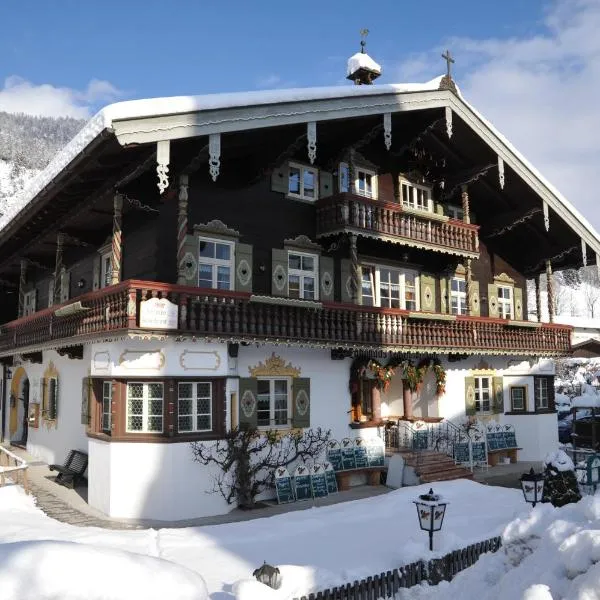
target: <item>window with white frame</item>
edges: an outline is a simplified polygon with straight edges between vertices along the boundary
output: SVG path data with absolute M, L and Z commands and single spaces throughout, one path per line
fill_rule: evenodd
M 162 382 L 127 382 L 127 389 L 126 422 L 126 432 L 159 433 L 163 432 L 163 417 L 164 387 Z
M 526 390 L 525 386 L 510 386 L 511 411 L 526 411 Z
M 288 296 L 291 298 L 314 300 L 318 299 L 317 285 L 318 259 L 317 255 L 308 254 L 297 252 L 289 252 L 288 257 Z
M 112 417 L 112 381 L 103 381 L 102 386 L 102 432 L 111 433 Z
M 464 220 L 464 212 L 463 208 L 455 205 L 446 205 L 446 213 L 449 218 L 462 221 Z
M 498 313 L 500 318 L 509 319 L 513 319 L 513 310 L 512 287 L 508 286 L 499 285 L 497 286 L 498 292 Z
M 338 176 L 339 180 L 338 181 L 339 192 L 350 192 L 350 180 L 349 167 L 347 163 L 340 163 L 339 167 Z
M 409 182 L 402 179 L 400 183 L 401 187 L 401 191 L 402 203 L 404 207 L 415 210 L 420 210 L 430 212 L 433 210 L 433 205 L 431 197 L 431 191 L 429 187 Z
M 288 190 L 288 195 L 299 198 L 309 200 L 316 200 L 318 197 L 318 172 L 316 168 L 311 167 L 294 163 L 290 163 L 289 167 Z
M 492 379 L 493 378 L 484 376 L 482 377 L 475 377 L 475 409 L 477 413 L 489 413 L 491 409 Z
M 24 294 L 23 316 L 27 316 L 33 314 L 36 309 L 35 305 L 36 295 L 36 290 L 34 289 Z
M 101 272 L 100 287 L 103 288 L 111 285 L 112 273 L 112 252 L 109 251 L 101 255 Z
M 215 239 L 200 237 L 199 242 L 198 283 L 199 287 L 228 290 L 233 289 L 233 279 L 232 275 L 233 269 L 234 243 Z
M 377 177 L 375 172 L 359 167 L 355 167 L 354 172 L 355 170 L 354 190 L 356 194 L 369 198 L 377 198 Z
M 286 379 L 266 378 L 257 380 L 257 426 L 262 427 L 288 427 L 291 421 L 290 386 L 290 381 Z
M 450 282 L 450 309 L 451 314 L 460 315 L 467 315 L 466 296 L 466 283 L 465 278 L 453 277 Z
M 548 379 L 544 377 L 534 377 L 534 386 L 535 404 L 536 410 L 545 410 L 549 408 L 549 386 Z
M 178 385 L 178 432 L 182 433 L 187 432 L 208 432 L 212 431 L 212 386 L 211 382 L 203 382 L 195 381 L 193 382 L 180 382 Z
M 396 308 L 414 310 L 418 310 L 418 276 L 416 272 L 408 270 L 391 268 L 377 265 L 363 265 L 362 270 L 362 280 L 361 284 L 362 296 L 362 304 L 368 306 L 378 306 L 388 308 Z

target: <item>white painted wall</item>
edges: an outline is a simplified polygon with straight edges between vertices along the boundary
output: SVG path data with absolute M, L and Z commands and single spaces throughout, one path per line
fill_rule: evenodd
M 88 477 L 88 503 L 95 508 L 107 515 L 111 515 L 111 498 L 112 488 L 111 484 L 112 480 L 111 475 L 111 449 L 112 443 L 92 438 L 89 438 L 88 444 L 89 457 L 87 479 Z
M 555 413 L 550 414 L 522 415 L 523 416 L 505 415 L 502 421 L 514 425 L 516 433 L 517 443 L 521 449 L 518 454 L 519 461 L 542 461 L 548 453 L 556 451 L 559 443 L 558 441 L 557 418 Z

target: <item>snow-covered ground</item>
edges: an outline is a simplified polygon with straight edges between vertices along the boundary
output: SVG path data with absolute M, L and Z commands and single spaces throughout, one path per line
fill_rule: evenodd
M 196 596 L 190 594 L 190 585 L 198 575 L 206 582 L 210 599 L 285 600 L 395 568 L 421 558 L 430 558 L 427 534 L 419 529 L 413 500 L 430 486 L 404 488 L 373 498 L 284 514 L 268 518 L 216 526 L 176 529 L 120 531 L 70 526 L 50 519 L 18 487 L 0 488 L 0 600 L 44 600 L 76 597 L 56 594 L 57 587 L 75 571 L 85 599 L 158 598 L 164 581 L 170 580 L 169 597 L 203 599 L 201 578 Z M 434 484 L 434 489 L 449 502 L 443 529 L 434 539 L 434 555 L 440 555 L 498 534 L 518 515 L 530 512 L 519 490 L 487 486 L 464 480 Z M 283 586 L 275 592 L 251 580 L 253 570 L 266 561 L 281 568 Z M 131 595 L 131 580 L 139 581 L 139 593 Z M 79 555 L 74 544 L 85 544 Z M 115 583 L 122 579 L 122 592 Z M 87 585 L 87 580 L 94 580 L 95 587 Z M 36 594 L 27 595 L 27 589 L 34 589 Z

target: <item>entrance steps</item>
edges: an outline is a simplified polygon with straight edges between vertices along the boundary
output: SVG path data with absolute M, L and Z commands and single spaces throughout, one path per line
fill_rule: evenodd
M 421 483 L 429 483 L 439 481 L 445 481 L 464 478 L 465 479 L 473 479 L 473 473 L 468 469 L 455 463 L 452 458 L 443 453 L 427 450 L 420 451 L 402 451 L 399 453 L 403 456 L 406 465 L 414 468 L 416 474 L 419 478 Z

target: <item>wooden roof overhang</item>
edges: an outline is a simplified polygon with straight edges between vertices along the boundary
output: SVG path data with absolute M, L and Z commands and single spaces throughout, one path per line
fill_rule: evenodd
M 437 164 L 432 177 L 446 181 L 442 201 L 460 203 L 460 185 L 467 182 L 472 209 L 477 214 L 482 241 L 516 268 L 530 276 L 544 271 L 546 259 L 553 259 L 554 269 L 582 266 L 581 240 L 592 251 L 600 254 L 600 240 L 588 223 L 484 120 L 460 98 L 448 90 L 390 92 L 387 86 L 380 94 L 372 87 L 367 95 L 349 94 L 348 88 L 339 87 L 339 97 L 221 107 L 142 116 L 118 116 L 99 135 L 0 231 L 0 279 L 18 279 L 19 259 L 25 256 L 53 266 L 55 233 L 59 230 L 97 244 L 110 230 L 113 193 L 135 187 L 137 179 L 152 180 L 153 195 L 143 197 L 149 204 L 160 201 L 155 175 L 157 142 L 170 143 L 169 186 L 162 197 L 175 194 L 178 174 L 193 173 L 208 179 L 209 138 L 218 135 L 220 143 L 219 185 L 246 185 L 263 177 L 286 158 L 302 158 L 307 161 L 307 123 L 316 123 L 316 164 L 333 171 L 344 148 L 355 147 L 367 159 L 391 172 L 413 169 L 415 158 L 412 148 L 423 149 Z M 390 115 L 392 141 L 389 151 L 384 142 L 384 114 Z M 542 209 L 544 201 L 550 208 L 550 230 L 545 230 Z M 504 188 L 499 183 L 499 157 L 504 165 Z

